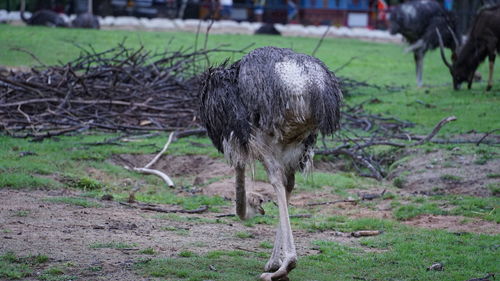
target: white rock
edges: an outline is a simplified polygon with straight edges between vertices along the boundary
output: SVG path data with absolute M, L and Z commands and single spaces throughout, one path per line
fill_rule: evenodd
M 8 12 L 5 10 L 0 10 L 0 22 L 4 22 L 7 21 L 8 16 Z
M 174 19 L 173 21 L 176 27 L 180 29 L 183 28 L 184 28 L 185 24 L 183 20 L 181 19 Z
M 138 18 L 134 17 L 126 16 L 122 16 L 120 17 L 116 17 L 114 21 L 113 25 L 118 26 L 140 26 L 140 22 Z
M 101 26 L 112 26 L 114 24 L 115 18 L 116 17 L 111 16 L 107 16 L 105 17 L 100 19 L 99 22 Z
M 18 11 L 12 11 L 8 13 L 7 18 L 8 21 L 20 21 L 21 19 L 20 12 Z M 25 12 L 26 19 L 31 17 L 31 13 L 29 12 Z
M 146 27 L 150 28 L 167 29 L 174 29 L 177 27 L 176 26 L 172 20 L 161 18 L 154 18 L 147 21 L 142 21 L 141 23 Z

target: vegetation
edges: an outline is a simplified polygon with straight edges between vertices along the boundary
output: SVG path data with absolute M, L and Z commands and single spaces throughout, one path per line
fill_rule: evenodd
M 43 264 L 48 262 L 49 258 L 44 255 L 22 256 L 18 256 L 12 252 L 7 252 L 0 255 L 0 279 L 20 279 L 31 276 L 35 268 Z
M 315 202 L 324 202 L 334 198 L 360 200 L 362 193 L 385 190 L 384 195 L 371 201 L 361 200 L 351 207 L 339 204 L 321 205 L 315 207 L 291 206 L 290 215 L 311 215 L 290 220 L 293 228 L 319 238 L 312 246 L 317 252 L 299 258 L 299 268 L 289 275 L 292 280 L 430 280 L 455 281 L 481 277 L 490 272 L 498 272 L 498 243 L 500 236 L 423 229 L 407 226 L 403 223 L 425 214 L 458 216 L 484 220 L 497 226 L 500 221 L 500 186 L 494 181 L 500 177 L 495 169 L 483 176 L 492 197 L 437 194 L 442 188 L 436 184 L 436 193 L 413 197 L 405 193 L 411 174 L 418 173 L 420 168 L 399 174 L 390 181 L 381 182 L 358 176 L 352 165 L 343 162 L 333 175 L 326 168 L 309 175 L 297 175 L 295 192 Z M 111 193 L 115 201 L 126 201 L 132 188 L 140 187 L 134 198 L 141 203 L 172 204 L 191 211 L 203 205 L 209 206 L 210 216 L 167 214 L 150 216 L 163 222 L 157 229 L 180 236 L 195 236 L 189 227 L 196 224 L 213 224 L 215 228 L 223 224 L 243 224 L 244 230 L 228 234 L 227 238 L 249 243 L 257 241 L 257 229 L 277 224 L 277 207 L 271 201 L 265 204 L 266 215 L 256 217 L 242 223 L 238 218 L 214 218 L 212 214 L 226 212 L 232 202 L 218 196 L 199 195 L 193 191 L 204 186 L 194 186 L 195 175 L 181 175 L 172 177 L 179 187 L 175 189 L 166 189 L 162 181 L 153 176 L 144 176 L 128 170 L 110 160 L 116 155 L 152 154 L 159 151 L 167 138 L 167 133 L 117 145 L 91 145 L 115 137 L 117 133 L 85 132 L 75 136 L 59 136 L 35 143 L 27 139 L 14 139 L 0 133 L 0 189 L 69 189 L 82 195 L 47 197 L 45 204 L 66 204 L 80 208 L 102 208 L 108 205 L 95 200 Z M 428 133 L 439 120 L 454 114 L 458 120 L 445 126 L 437 137 L 445 138 L 470 132 L 486 133 L 498 128 L 500 117 L 496 110 L 500 104 L 500 82 L 495 81 L 493 91 L 484 93 L 485 83 L 475 83 L 472 90 L 452 91 L 450 77 L 437 52 L 431 52 L 425 59 L 424 81 L 431 84 L 418 90 L 415 86 L 414 63 L 411 55 L 402 53 L 403 45 L 326 38 L 316 55 L 333 70 L 356 57 L 349 65 L 336 73 L 340 76 L 364 81 L 381 88 L 367 87 L 346 94 L 347 104 L 360 104 L 370 112 L 392 116 L 415 123 L 412 131 L 419 134 Z M 64 63 L 77 57 L 80 51 L 76 45 L 87 45 L 90 41 L 96 50 L 103 51 L 127 38 L 125 44 L 132 48 L 142 44 L 151 51 L 193 46 L 195 34 L 179 32 L 148 32 L 60 29 L 0 25 L 0 66 L 33 66 L 38 64 L 29 54 L 12 50 L 19 47 L 32 52 L 47 64 Z M 139 248 L 130 258 L 135 263 L 134 272 L 144 277 L 171 280 L 255 280 L 270 254 L 273 241 L 258 241 L 255 252 L 219 250 L 206 253 L 207 243 L 200 241 L 166 256 L 161 246 L 149 248 L 117 241 L 90 243 L 86 251 L 97 251 L 102 248 L 120 249 Z M 428 144 L 401 156 L 393 149 L 381 148 L 374 153 L 388 158 L 386 170 L 390 173 L 411 160 L 414 155 L 443 151 L 444 160 L 431 160 L 427 163 L 438 168 L 453 168 L 461 165 L 445 157 L 474 155 L 475 164 L 484 167 L 499 159 L 500 151 L 498 147 L 457 144 Z M 74 280 L 79 279 L 67 266 L 55 264 L 43 255 L 17 254 L 0 250 L 0 279 Z M 207 46 L 213 47 L 223 42 L 231 42 L 232 49 L 240 48 L 255 41 L 255 47 L 270 45 L 292 48 L 300 52 L 311 53 L 318 41 L 308 38 L 232 35 L 210 35 Z M 206 155 L 213 158 L 222 158 L 206 137 L 190 137 L 174 141 L 168 149 L 168 155 Z M 350 244 L 337 243 L 332 233 L 337 232 L 348 234 L 354 231 L 371 229 L 382 230 L 383 234 L 373 237 L 357 238 Z M 7 215 L 14 220 L 32 219 L 38 213 L 28 207 L 12 211 Z M 443 172 L 438 179 L 451 186 L 468 181 L 463 175 Z M 387 213 L 388 219 L 376 219 L 349 212 L 348 208 Z M 241 55 L 220 53 L 211 58 L 212 63 L 222 62 L 227 56 L 237 60 Z M 254 179 L 268 181 L 261 165 L 255 165 Z M 427 267 L 436 262 L 444 263 L 445 271 L 426 271 Z M 103 271 L 100 265 L 85 266 L 86 273 Z M 7 226 L 1 228 L 4 236 L 13 236 L 15 229 Z M 487 66 L 483 65 L 479 70 L 485 76 Z M 318 162 L 330 158 L 318 157 Z
M 129 244 L 121 242 L 104 242 L 102 243 L 94 243 L 89 246 L 92 249 L 100 249 L 104 248 L 119 249 L 127 249 L 137 247 L 137 245 L 135 244 Z
M 300 270 L 292 271 L 289 278 L 299 280 L 358 280 L 362 279 L 375 280 L 432 280 L 447 281 L 466 280 L 476 277 L 484 276 L 486 272 L 497 272 L 496 250 L 492 249 L 498 241 L 495 237 L 483 235 L 465 234 L 460 236 L 440 230 L 419 230 L 384 220 L 375 221 L 362 220 L 353 222 L 350 229 L 362 229 L 376 225 L 385 227 L 385 232 L 379 236 L 360 239 L 361 247 L 350 247 L 334 242 L 317 241 L 315 244 L 318 254 L 300 258 Z M 263 248 L 262 252 L 255 253 L 239 251 L 215 251 L 202 256 L 150 259 L 136 263 L 137 269 L 145 276 L 166 278 L 167 279 L 178 278 L 188 280 L 255 280 L 267 258 L 269 250 Z M 442 262 L 445 267 L 445 271 L 429 271 L 425 269 L 435 262 Z

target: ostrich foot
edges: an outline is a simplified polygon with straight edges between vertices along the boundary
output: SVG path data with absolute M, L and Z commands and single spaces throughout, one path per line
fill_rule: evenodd
M 285 259 L 277 271 L 270 273 L 268 272 L 261 274 L 260 279 L 263 281 L 282 281 L 289 280 L 287 274 L 296 267 L 296 258 L 294 255 L 293 257 L 287 258 Z
M 271 257 L 271 258 L 266 264 L 264 268 L 264 271 L 267 272 L 274 272 L 278 270 L 281 266 L 282 263 L 281 262 L 279 258 L 275 258 Z

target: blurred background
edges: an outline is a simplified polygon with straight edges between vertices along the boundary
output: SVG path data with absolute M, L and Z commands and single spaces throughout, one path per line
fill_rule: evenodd
M 212 14 L 215 19 L 227 19 L 237 21 L 250 21 L 270 23 L 293 23 L 307 25 L 327 25 L 357 27 L 364 27 L 376 29 L 386 29 L 391 6 L 406 2 L 402 0 L 93 0 L 93 14 L 101 16 L 126 16 L 156 18 L 209 19 Z M 485 4 L 491 4 L 500 2 L 499 0 L 440 0 L 446 9 L 454 11 L 458 18 L 458 30 L 462 32 L 466 30 L 478 8 Z M 86 12 L 88 0 L 27 0 L 27 10 L 32 12 L 42 9 L 47 9 L 70 15 Z M 0 0 L 0 8 L 9 11 L 19 10 L 20 0 Z

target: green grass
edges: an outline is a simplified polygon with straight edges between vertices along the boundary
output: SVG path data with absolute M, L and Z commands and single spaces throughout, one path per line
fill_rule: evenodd
M 181 257 L 188 258 L 198 256 L 195 253 L 187 250 L 184 250 L 180 252 L 179 255 Z
M 248 232 L 236 232 L 235 235 L 237 238 L 244 239 L 254 238 L 253 234 Z
M 27 217 L 30 213 L 30 211 L 28 210 L 20 210 L 16 211 L 13 215 L 13 216 L 18 217 Z
M 347 217 L 343 216 L 316 216 L 309 220 L 302 220 L 295 223 L 298 227 L 308 230 L 310 232 L 320 232 L 330 230 L 345 232 L 350 232 L 362 230 L 382 230 L 384 231 L 393 229 L 396 223 L 388 220 L 384 220 L 371 218 L 367 218 L 357 219 L 353 220 Z
M 291 280 L 431 280 L 455 281 L 484 276 L 488 272 L 500 272 L 497 260 L 500 236 L 468 234 L 459 236 L 443 231 L 431 231 L 407 227 L 396 221 L 369 218 L 353 219 L 347 216 L 316 215 L 316 209 L 302 209 L 291 206 L 290 214 L 314 213 L 312 218 L 291 219 L 292 228 L 312 232 L 330 231 L 383 230 L 383 235 L 356 239 L 360 246 L 350 247 L 332 242 L 318 241 L 311 245 L 319 254 L 299 258 L 298 268 L 290 275 Z M 419 89 L 415 87 L 414 63 L 411 54 L 403 54 L 403 45 L 326 38 L 316 55 L 333 70 L 355 56 L 360 56 L 336 74 L 381 86 L 389 85 L 403 88 L 397 91 L 362 88 L 346 96 L 346 103 L 357 103 L 377 98 L 378 103 L 365 103 L 363 108 L 373 113 L 393 116 L 416 123 L 413 133 L 427 134 L 442 117 L 455 115 L 459 120 L 446 125 L 436 137 L 443 138 L 473 130 L 482 133 L 497 129 L 500 119 L 497 108 L 500 104 L 500 82 L 497 75 L 493 91 L 484 93 L 485 83 L 474 84 L 472 91 L 452 91 L 450 77 L 437 52 L 430 52 L 425 59 L 424 82 L 432 86 Z M 114 154 L 152 154 L 159 151 L 167 139 L 167 134 L 121 145 L 91 146 L 86 143 L 100 142 L 118 135 L 90 132 L 75 136 L 61 136 L 37 142 L 0 135 L 0 188 L 24 188 L 47 189 L 68 188 L 80 190 L 89 198 L 99 198 L 104 194 L 112 194 L 116 201 L 125 201 L 132 187 L 141 186 L 135 198 L 143 203 L 176 204 L 179 208 L 192 209 L 207 205 L 212 213 L 231 203 L 217 196 L 185 195 L 166 188 L 160 178 L 133 173 L 108 161 Z M 20 47 L 33 53 L 47 64 L 65 63 L 77 57 L 80 51 L 75 44 L 84 46 L 91 42 L 97 51 L 107 50 L 127 37 L 126 46 L 137 47 L 142 44 L 149 50 L 163 50 L 170 39 L 175 38 L 169 48 L 192 47 L 195 37 L 194 33 L 57 29 L 0 25 L 0 65 L 31 66 L 38 64 L 28 55 L 10 49 Z M 258 254 L 239 251 L 215 251 L 201 256 L 184 247 L 175 258 L 146 258 L 136 264 L 136 271 L 145 277 L 166 280 L 256 280 L 269 255 L 272 243 L 262 240 Z M 433 196 L 408 199 L 389 185 L 383 199 L 389 201 L 396 220 L 406 220 L 422 214 L 458 215 L 500 223 L 499 198 L 479 198 L 468 196 Z M 316 172 L 309 176 L 296 174 L 296 192 L 314 192 L 324 189 L 342 198 L 353 195 L 353 190 L 380 188 L 388 184 L 357 176 L 347 164 L 344 171 L 333 174 Z M 30 278 L 36 268 L 40 280 L 69 280 L 64 267 L 38 268 L 41 264 L 8 253 L 0 254 L 0 278 Z M 209 48 L 228 41 L 234 49 L 255 41 L 255 47 L 270 45 L 292 48 L 297 51 L 311 54 L 319 39 L 236 35 L 210 35 Z M 500 154 L 500 148 L 474 145 L 443 145 L 425 144 L 418 153 L 428 153 L 441 150 L 450 154 L 474 154 L 478 165 L 488 164 Z M 191 234 L 183 225 L 198 224 L 241 223 L 238 218 L 217 219 L 170 214 L 153 216 L 164 220 L 158 229 L 185 235 Z M 166 153 L 173 155 L 189 155 L 197 154 L 220 157 L 207 138 L 190 137 L 173 142 Z M 276 225 L 278 216 L 276 205 L 267 202 L 264 206 L 267 213 L 242 223 L 250 229 L 258 224 Z M 47 201 L 87 207 L 101 207 L 94 200 L 78 197 L 53 197 Z M 138 246 L 119 242 L 102 242 L 88 245 L 91 249 L 108 248 L 120 249 Z M 386 165 L 389 172 L 411 159 L 412 155 L 402 155 Z M 236 60 L 241 54 L 216 53 L 210 60 L 215 63 L 229 57 Z M 383 147 L 373 151 L 380 156 L 399 156 L 398 151 Z M 172 179 L 181 186 L 191 188 L 193 178 L 183 176 Z M 445 272 L 434 272 L 424 270 L 434 262 L 444 262 Z M 255 180 L 268 181 L 261 165 L 255 165 Z M 407 175 L 401 174 L 392 184 L 404 190 Z M 459 176 L 444 174 L 441 179 L 451 182 L 468 180 Z M 234 233 L 243 240 L 251 238 L 251 230 Z M 154 248 L 147 248 L 137 252 L 146 255 L 156 255 Z M 361 202 L 361 208 L 375 209 L 375 202 Z M 485 176 L 493 180 L 499 177 L 496 170 Z M 22 217 L 32 214 L 20 211 L 11 215 Z M 451 167 L 457 163 L 445 160 L 442 166 Z M 21 156 L 22 151 L 32 151 L 37 155 Z M 498 190 L 498 185 L 490 185 L 489 189 L 494 193 Z M 486 76 L 486 68 L 483 64 L 479 70 Z M 103 270 L 97 267 L 87 269 L 94 272 Z M 431 104 L 435 107 L 424 107 L 420 102 Z M 192 247 L 207 247 L 202 242 Z
M 100 242 L 94 243 L 89 245 L 89 248 L 94 249 L 110 248 L 111 249 L 126 249 L 133 248 L 137 247 L 137 244 L 133 243 L 131 244 L 120 242 L 116 242 L 112 241 L 114 242 Z
M 8 252 L 4 253 L 0 253 L 0 279 L 4 280 L 5 279 L 12 280 L 19 279 L 23 279 L 32 275 L 34 270 L 43 264 L 48 262 L 49 258 L 44 255 L 19 256 L 12 252 Z
M 46 198 L 45 200 L 49 202 L 56 203 L 62 203 L 70 205 L 78 206 L 86 208 L 98 207 L 102 207 L 102 205 L 101 204 L 96 202 L 90 201 L 84 198 L 70 197 L 54 197 L 52 198 Z
M 413 203 L 402 205 L 396 201 L 393 201 L 393 213 L 395 218 L 399 220 L 407 220 L 424 214 L 443 215 L 454 215 L 480 218 L 486 220 L 500 223 L 500 198 L 496 197 L 482 197 L 480 198 L 471 196 L 447 195 L 442 196 L 431 196 L 426 198 L 422 197 L 412 198 Z
M 105 185 L 97 180 L 87 177 L 71 177 L 71 176 L 64 180 L 67 186 L 85 191 L 89 190 L 89 191 L 93 190 L 104 189 L 107 187 Z
M 289 276 L 291 280 L 384 280 L 447 281 L 466 280 L 483 276 L 488 272 L 498 272 L 499 268 L 497 261 L 499 236 L 467 234 L 459 236 L 445 231 L 416 229 L 389 221 L 375 220 L 369 222 L 365 220 L 354 220 L 349 228 L 353 230 L 367 227 L 382 227 L 385 232 L 378 236 L 359 239 L 361 247 L 348 247 L 334 242 L 316 241 L 311 247 L 319 250 L 319 254 L 299 258 L 298 266 Z M 263 249 L 264 253 L 250 253 L 239 251 L 215 251 L 202 256 L 160 259 L 149 259 L 136 263 L 136 270 L 146 277 L 164 278 L 168 280 L 256 280 L 269 256 L 269 249 Z M 426 271 L 426 268 L 437 261 L 445 264 L 445 270 L 441 272 Z
M 134 142 L 128 142 L 121 146 L 106 145 L 100 146 L 88 146 L 84 143 L 99 142 L 116 135 L 93 132 L 92 134 L 75 137 L 64 136 L 45 140 L 40 143 L 34 143 L 24 139 L 15 139 L 0 135 L 0 188 L 60 188 L 64 187 L 78 189 L 85 191 L 87 196 L 99 198 L 106 193 L 110 193 L 118 200 L 125 200 L 128 196 L 128 190 L 123 190 L 123 185 L 145 180 L 145 186 L 136 195 L 137 200 L 151 203 L 176 204 L 186 209 L 195 209 L 205 205 L 209 206 L 211 211 L 217 211 L 216 207 L 228 204 L 221 197 L 199 195 L 187 197 L 177 195 L 171 190 L 165 190 L 163 182 L 157 176 L 147 176 L 129 171 L 105 161 L 115 154 L 153 154 L 160 150 L 167 138 L 167 134 Z M 216 150 L 211 146 L 194 148 L 190 143 L 194 141 L 209 144 L 208 138 L 190 137 L 177 141 L 170 146 L 169 153 L 177 155 L 198 154 L 217 155 Z M 37 156 L 19 157 L 19 151 L 35 151 Z M 97 169 L 107 176 L 97 180 L 91 169 Z M 173 177 L 174 182 L 180 183 L 186 179 L 180 177 Z M 81 204 L 74 200 L 70 204 Z
M 158 254 L 157 253 L 157 251 L 155 249 L 151 248 L 148 248 L 144 249 L 138 252 L 141 254 L 154 255 Z
M 398 208 L 394 211 L 394 215 L 396 219 L 401 220 L 406 220 L 425 214 L 442 215 L 446 215 L 450 213 L 442 209 L 435 203 L 425 203 L 420 205 L 410 204 L 402 206 Z
M 444 117 L 454 115 L 459 119 L 455 123 L 449 124 L 441 131 L 446 134 L 464 132 L 474 129 L 480 132 L 496 129 L 495 124 L 499 124 L 500 118 L 495 110 L 500 99 L 500 84 L 497 78 L 492 92 L 484 93 L 485 83 L 475 83 L 472 90 L 452 91 L 451 78 L 437 51 L 428 53 L 425 58 L 424 82 L 433 87 L 418 89 L 415 86 L 414 63 L 411 54 L 403 53 L 404 45 L 367 42 L 349 39 L 326 38 L 316 55 L 332 69 L 339 67 L 355 56 L 359 57 L 337 74 L 379 85 L 409 85 L 403 91 L 380 91 L 372 89 L 366 89 L 349 100 L 358 102 L 376 97 L 381 103 L 366 103 L 365 108 L 376 113 L 384 113 L 417 123 L 416 132 L 426 132 Z M 185 32 L 151 32 L 139 31 L 54 29 L 39 27 L 19 27 L 3 25 L 0 28 L 0 39 L 4 43 L 0 47 L 0 64 L 7 65 L 35 65 L 36 61 L 27 54 L 13 51 L 12 48 L 21 47 L 32 52 L 47 64 L 54 64 L 60 61 L 64 63 L 77 57 L 80 51 L 74 44 L 86 46 L 90 41 L 98 52 L 106 50 L 127 38 L 126 45 L 130 47 L 138 47 L 141 43 L 151 50 L 163 50 L 171 38 L 175 38 L 169 47 L 173 49 L 193 46 L 196 34 Z M 208 46 L 213 47 L 222 42 L 231 42 L 231 47 L 236 49 L 245 46 L 250 42 L 255 42 L 255 47 L 270 45 L 292 48 L 297 51 L 310 54 L 317 44 L 318 39 L 291 37 L 252 36 L 242 35 L 214 35 L 209 36 Z M 212 58 L 212 62 L 220 62 L 229 56 L 236 60 L 241 54 L 216 53 Z M 484 63 L 479 70 L 486 77 L 487 67 Z M 415 101 L 422 101 L 436 107 L 426 107 L 421 105 Z M 380 68 L 382 61 L 384 71 L 372 71 Z
M 491 192 L 493 196 L 500 196 L 500 183 L 498 182 L 496 183 L 491 183 L 487 185 L 487 187 Z

